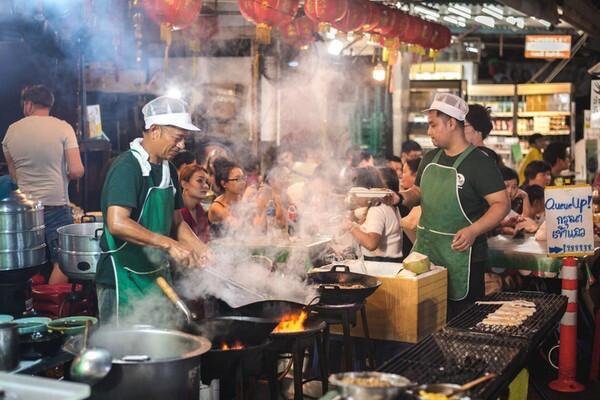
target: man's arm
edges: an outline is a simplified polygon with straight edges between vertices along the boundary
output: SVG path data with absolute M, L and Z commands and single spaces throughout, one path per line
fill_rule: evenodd
M 9 151 L 4 151 L 5 160 L 6 160 L 9 173 L 10 176 L 15 183 L 17 182 L 16 171 L 14 161 L 8 152 Z
M 458 231 L 455 235 L 452 244 L 452 248 L 457 251 L 464 251 L 471 247 L 477 237 L 488 232 L 498 225 L 503 220 L 510 210 L 510 201 L 506 190 L 502 190 L 488 195 L 484 197 L 489 206 L 489 208 L 485 214 L 471 225 Z
M 397 193 L 392 191 L 392 194 L 384 198 L 384 203 L 392 206 L 396 206 L 401 204 L 409 208 L 420 205 L 421 197 L 421 192 L 419 187 L 414 186 L 409 189 Z
M 78 147 L 73 148 L 65 149 L 65 156 L 67 167 L 67 172 L 69 179 L 73 180 L 81 178 L 84 174 L 84 168 Z
M 118 206 L 109 206 L 107 212 L 107 218 L 106 225 L 111 235 L 115 236 L 125 241 L 144 246 L 147 246 L 164 250 L 177 262 L 190 267 L 195 261 L 192 256 L 190 251 L 176 241 L 169 237 L 153 232 L 131 219 L 131 209 L 126 207 Z

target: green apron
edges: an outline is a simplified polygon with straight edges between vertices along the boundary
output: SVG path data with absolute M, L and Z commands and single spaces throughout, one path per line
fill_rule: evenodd
M 171 276 L 166 252 L 162 250 L 138 245 L 127 241 L 118 248 L 114 238 L 108 229 L 104 229 L 114 271 L 117 301 L 117 322 L 124 317 L 129 323 L 145 322 L 142 314 L 138 320 L 134 319 L 135 314 L 133 314 L 135 304 L 150 296 L 153 304 L 158 308 L 163 304 L 168 304 L 167 300 L 154 280 L 161 275 L 171 282 Z M 143 178 L 149 180 L 149 188 L 137 222 L 152 232 L 167 236 L 171 233 L 174 205 L 174 188 L 169 174 L 169 179 L 163 178 L 161 183 L 157 187 L 150 174 Z
M 455 233 L 472 224 L 462 207 L 458 193 L 458 176 L 457 169 L 464 159 L 476 148 L 470 145 L 455 161 L 451 167 L 438 164 L 443 149 L 438 150 L 431 163 L 426 166 L 422 174 L 420 184 L 422 213 L 417 229 L 416 241 L 413 250 L 428 256 L 432 263 L 448 269 L 448 298 L 454 301 L 463 300 L 469 292 L 469 282 L 471 255 L 472 247 L 465 251 L 461 252 L 453 250 L 451 246 Z

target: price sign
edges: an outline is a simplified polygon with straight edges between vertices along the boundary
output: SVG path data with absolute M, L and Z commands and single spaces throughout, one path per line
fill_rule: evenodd
M 571 48 L 571 35 L 526 35 L 525 46 L 525 58 L 557 59 L 566 59 L 570 58 Z
M 581 256 L 594 255 L 594 247 L 593 217 L 592 208 L 592 190 L 590 185 L 573 185 L 575 186 L 545 187 L 545 216 L 547 232 L 547 252 L 550 257 Z
M 600 129 L 600 80 L 592 80 L 591 83 L 590 109 L 590 125 L 589 123 L 591 129 Z

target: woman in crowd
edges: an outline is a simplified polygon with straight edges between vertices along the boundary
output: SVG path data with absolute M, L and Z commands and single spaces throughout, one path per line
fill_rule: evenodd
M 405 256 L 412 250 L 412 246 L 416 239 L 416 233 L 417 227 L 421 214 L 421 207 L 417 206 L 410 209 L 404 206 L 399 207 L 402 216 L 401 223 L 401 227 L 405 237 L 407 239 L 407 243 L 403 243 L 403 248 Z M 416 181 L 417 173 L 421 161 L 421 157 L 416 159 L 410 159 L 405 162 L 403 166 L 402 176 L 400 182 L 401 190 L 408 190 L 414 186 Z
M 352 236 L 359 244 L 365 260 L 370 261 L 399 262 L 402 260 L 402 231 L 400 227 L 400 216 L 397 207 L 381 204 L 375 205 L 367 199 L 355 199 L 358 206 L 367 207 L 365 220 L 360 224 L 348 219 L 346 226 Z M 377 169 L 370 167 L 359 168 L 353 186 L 368 188 L 383 188 L 384 184 Z
M 206 198 L 209 191 L 209 187 L 208 174 L 205 168 L 196 164 L 191 164 L 182 168 L 179 177 L 182 189 L 185 208 L 181 209 L 181 213 L 183 218 L 202 241 L 206 243 L 210 238 L 210 232 L 208 216 L 201 203 Z
M 247 178 L 243 169 L 237 164 L 231 161 L 224 159 L 217 159 L 214 163 L 214 175 L 215 187 L 222 192 L 211 205 L 208 212 L 208 219 L 210 223 L 212 237 L 221 237 L 225 234 L 225 230 L 241 226 L 241 220 L 235 215 L 234 208 L 241 200 L 245 191 Z

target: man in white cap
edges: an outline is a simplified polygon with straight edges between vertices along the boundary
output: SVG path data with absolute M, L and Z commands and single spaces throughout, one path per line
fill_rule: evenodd
M 487 253 L 486 233 L 497 225 L 508 213 L 510 204 L 501 175 L 495 161 L 467 141 L 464 132 L 464 123 L 468 108 L 464 100 L 454 95 L 443 93 L 437 93 L 429 110 L 425 110 L 429 123 L 428 134 L 437 148 L 425 155 L 419 167 L 415 187 L 401 193 L 395 201 L 410 206 L 421 204 L 422 214 L 417 230 L 417 238 L 413 250 L 428 256 L 433 263 L 448 268 L 448 318 L 459 313 L 468 305 L 484 295 L 484 276 Z
M 148 103 L 142 108 L 145 124 L 143 138 L 135 139 L 130 145 L 130 150 L 122 154 L 113 162 L 105 180 L 101 198 L 101 208 L 104 221 L 104 231 L 101 241 L 101 247 L 104 252 L 98 264 L 96 281 L 97 287 L 99 315 L 103 323 L 109 322 L 113 317 L 117 317 L 116 323 L 125 316 L 129 323 L 160 313 L 149 312 L 147 303 L 163 307 L 165 299 L 155 281 L 157 277 L 171 278 L 170 260 L 185 267 L 196 267 L 202 264 L 206 246 L 198 239 L 179 213 L 183 203 L 176 169 L 169 161 L 184 148 L 184 138 L 187 131 L 199 131 L 192 123 L 184 101 L 163 96 Z M 146 310 L 145 315 L 133 316 L 134 308 Z

